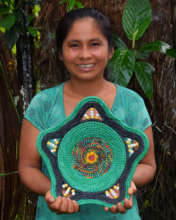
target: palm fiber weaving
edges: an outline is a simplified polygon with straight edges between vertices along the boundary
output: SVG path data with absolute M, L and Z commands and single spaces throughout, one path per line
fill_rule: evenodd
M 76 107 L 70 116 L 67 117 L 61 124 L 43 131 L 39 135 L 37 141 L 37 148 L 39 153 L 46 163 L 51 179 L 51 193 L 55 198 L 59 195 L 70 198 L 77 201 L 80 205 L 89 203 L 93 203 L 110 207 L 118 202 L 123 202 L 124 198 L 129 198 L 128 189 L 137 165 L 147 152 L 149 146 L 148 139 L 144 133 L 139 130 L 129 127 L 112 114 L 109 108 L 104 102 L 104 101 L 96 97 L 90 96 L 82 100 Z

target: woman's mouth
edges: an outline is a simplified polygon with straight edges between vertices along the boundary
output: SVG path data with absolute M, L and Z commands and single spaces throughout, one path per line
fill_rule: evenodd
M 94 69 L 95 64 L 78 64 L 78 67 L 83 70 L 86 71 L 90 71 L 93 67 Z

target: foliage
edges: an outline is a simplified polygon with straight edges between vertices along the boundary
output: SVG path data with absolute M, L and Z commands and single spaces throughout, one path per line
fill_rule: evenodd
M 112 80 L 124 86 L 128 85 L 134 73 L 137 79 L 147 98 L 151 99 L 153 94 L 153 86 L 152 73 L 156 70 L 153 66 L 146 61 L 150 54 L 155 51 L 160 52 L 166 55 L 176 59 L 176 51 L 168 44 L 162 41 L 158 41 L 146 43 L 143 43 L 139 48 L 135 48 L 136 40 L 139 40 L 143 35 L 149 26 L 151 22 L 152 16 L 151 8 L 149 0 L 137 1 L 139 0 L 128 0 L 123 13 L 122 19 L 122 23 L 124 31 L 127 37 L 132 43 L 131 49 L 127 48 L 127 47 L 123 40 L 118 37 L 118 36 L 114 34 L 114 41 L 116 50 L 113 57 L 109 63 L 109 67 L 111 71 L 111 76 Z
M 18 40 L 20 36 L 20 35 L 24 35 L 26 31 L 30 34 L 35 37 L 39 36 L 39 32 L 33 27 L 32 23 L 33 19 L 37 16 L 40 10 L 40 5 L 36 5 L 41 1 L 33 0 L 26 1 L 20 0 L 21 1 L 13 0 L 1 0 L 0 3 L 0 31 L 3 31 L 5 34 L 5 38 L 7 46 L 10 50 L 11 50 Z M 34 5 L 32 12 L 27 15 L 25 11 L 25 7 L 33 6 Z M 25 20 L 25 25 L 24 23 Z
M 62 5 L 60 4 L 66 3 L 67 5 L 67 9 L 66 7 L 67 12 L 68 12 L 76 8 L 83 8 L 84 7 L 82 3 L 76 0 L 61 0 L 59 4 Z

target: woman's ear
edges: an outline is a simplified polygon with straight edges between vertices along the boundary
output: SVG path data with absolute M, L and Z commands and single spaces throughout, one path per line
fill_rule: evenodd
M 111 59 L 114 53 L 114 47 L 113 47 L 109 49 L 109 54 L 108 58 Z
M 62 62 L 63 59 L 62 52 L 58 51 L 57 55 L 58 53 L 58 57 Z

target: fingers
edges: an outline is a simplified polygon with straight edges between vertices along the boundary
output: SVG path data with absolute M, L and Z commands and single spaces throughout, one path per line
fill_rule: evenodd
M 72 200 L 68 198 L 60 197 L 58 197 L 54 203 L 50 206 L 52 210 L 56 211 L 58 213 L 71 213 L 78 212 L 79 210 L 79 206 L 77 202 Z
M 118 203 L 117 205 L 113 205 L 111 208 L 105 207 L 104 208 L 105 211 L 108 212 L 106 211 L 111 211 L 113 213 L 117 213 L 117 212 L 121 213 L 125 213 L 126 212 L 126 208 L 121 204 L 123 203 Z
M 71 213 L 78 212 L 79 210 L 79 206 L 77 202 L 68 198 L 63 197 L 59 196 L 55 199 L 54 198 L 51 194 L 50 191 L 46 193 L 45 198 L 46 201 L 50 209 L 55 212 L 59 214 L 62 213 Z
M 109 208 L 108 207 L 104 207 L 104 209 L 107 213 L 109 210 Z
M 136 185 L 135 185 L 133 181 L 132 181 L 129 190 L 128 188 L 128 193 L 130 197 L 129 199 L 125 199 L 124 201 L 124 205 L 121 204 L 123 203 L 117 203 L 117 205 L 113 205 L 111 208 L 105 207 L 104 210 L 107 211 L 111 211 L 113 213 L 117 213 L 117 212 L 121 213 L 125 213 L 127 209 L 128 209 L 132 208 L 133 204 L 133 193 L 134 195 L 137 191 Z
M 78 203 L 74 200 L 72 200 L 74 208 L 74 212 L 78 212 L 79 211 L 79 207 Z
M 50 204 L 51 203 L 55 201 L 54 197 L 52 196 L 50 191 L 49 191 L 45 194 L 45 198 L 46 202 Z

